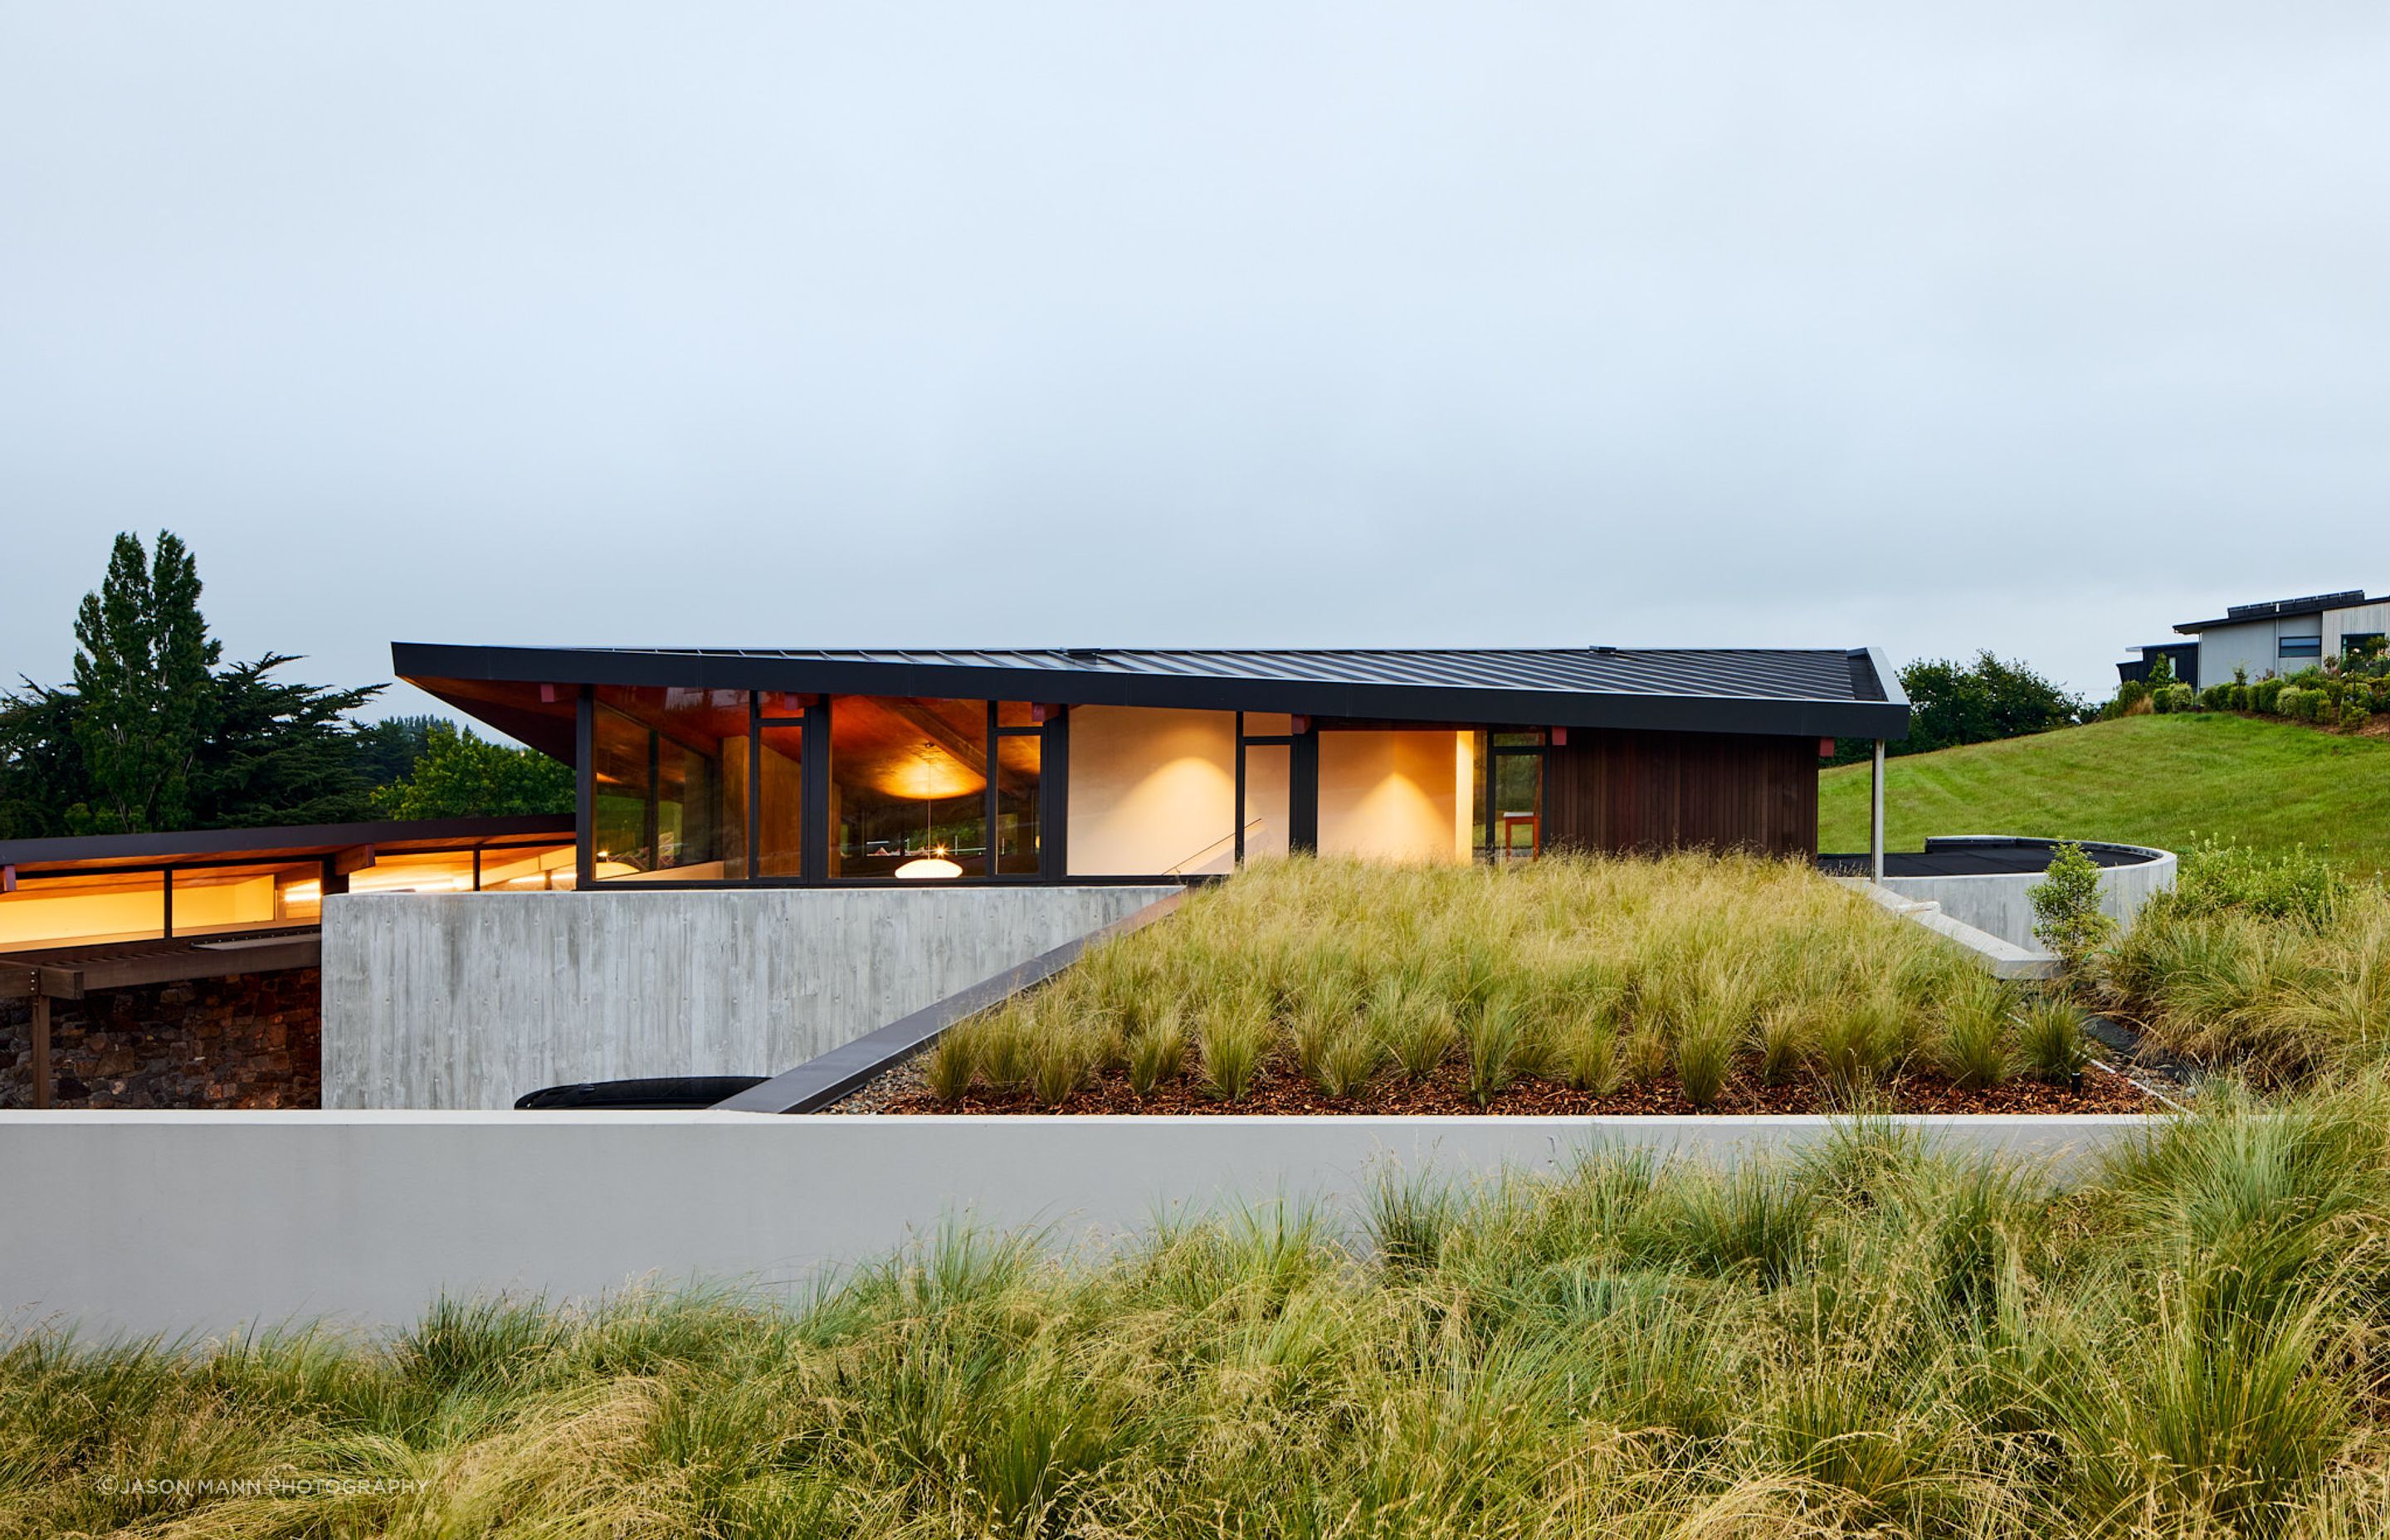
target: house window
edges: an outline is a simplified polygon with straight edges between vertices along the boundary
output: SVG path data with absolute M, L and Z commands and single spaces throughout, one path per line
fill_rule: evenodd
M 2279 656 L 2282 658 L 2316 658 L 2320 656 L 2321 641 L 2319 635 L 2301 636 L 2285 636 L 2279 638 Z
M 2343 634 L 2341 639 L 2341 654 L 2344 659 L 2364 659 L 2380 655 L 2385 650 L 2385 635 L 2382 633 L 2346 632 Z

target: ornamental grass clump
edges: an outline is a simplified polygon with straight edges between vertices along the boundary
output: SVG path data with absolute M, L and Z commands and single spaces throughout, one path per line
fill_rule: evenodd
M 941 1103 L 957 1103 L 967 1095 L 976 1071 L 976 1033 L 969 1022 L 944 1032 L 924 1056 L 924 1078 L 930 1091 Z
M 1127 1072 L 1132 1089 L 1141 1097 L 1151 1097 L 1163 1085 L 1176 1082 L 1181 1075 L 1187 1043 L 1184 1024 L 1174 1010 L 1146 1022 L 1130 1034 L 1125 1045 Z
M 1214 1097 L 1229 1101 L 1242 1101 L 1249 1094 L 1270 1041 L 1270 1022 L 1265 1007 L 1255 995 L 1240 994 L 1228 996 L 1204 1014 L 1200 1032 L 1200 1059 L 1204 1086 Z
M 2022 1012 L 2018 1035 L 2018 1054 L 2030 1074 L 2055 1084 L 2069 1084 L 2093 1057 L 2079 1008 L 2061 995 L 2051 995 L 2034 999 Z

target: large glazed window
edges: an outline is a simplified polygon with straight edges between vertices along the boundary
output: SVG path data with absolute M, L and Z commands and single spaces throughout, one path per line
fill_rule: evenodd
M 1073 709 L 1070 718 L 1068 867 L 1073 876 L 1133 876 L 1228 871 L 1233 862 L 1237 825 L 1234 712 L 1091 706 Z
M 987 873 L 988 711 L 985 701 L 881 697 L 839 697 L 830 701 L 830 876 L 837 879 L 947 879 Z
M 1498 861 L 1532 857 L 1541 850 L 1544 837 L 1543 802 L 1543 759 L 1547 739 L 1541 731 L 1479 732 L 1473 735 L 1471 811 L 1476 853 L 1482 858 Z
M 1322 855 L 1349 855 L 1379 860 L 1441 863 L 1469 860 L 1471 843 L 1469 796 L 1472 758 L 1469 735 L 1448 730 L 1329 730 L 1319 736 L 1318 844 Z
M 600 879 L 634 877 L 712 880 L 746 876 L 745 809 L 726 796 L 726 757 L 740 761 L 742 788 L 750 719 L 746 691 L 669 687 L 600 687 L 593 720 L 594 785 L 593 819 L 598 873 Z

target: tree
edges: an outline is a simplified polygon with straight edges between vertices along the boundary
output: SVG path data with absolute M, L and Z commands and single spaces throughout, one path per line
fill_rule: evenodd
M 428 749 L 430 731 L 443 720 L 428 713 L 387 718 L 378 722 L 357 725 L 355 732 L 359 770 L 368 784 L 380 789 L 408 775 Z
M 535 751 L 495 743 L 443 722 L 430 726 L 426 750 L 408 776 L 381 789 L 377 799 L 385 815 L 403 820 L 571 812 L 574 805 L 574 776 L 571 767 Z
M 1966 666 L 1950 660 L 1920 661 L 1901 670 L 1900 680 L 1912 706 L 1909 737 L 1887 747 L 1890 753 L 1923 753 L 1956 745 L 2014 738 L 2068 725 L 2083 720 L 2091 708 L 2020 662 L 2003 661 L 1986 648 Z
M 78 645 L 73 662 L 73 738 L 83 759 L 85 796 L 69 808 L 68 824 L 77 833 L 140 832 L 191 827 L 190 777 L 212 716 L 212 672 L 221 646 L 208 637 L 198 602 L 201 588 L 190 553 L 172 532 L 161 532 L 153 559 L 134 533 L 117 534 L 103 585 L 82 600 L 73 626 Z
M 271 652 L 252 662 L 237 663 L 213 678 L 212 728 L 202 744 L 191 778 L 194 828 L 212 828 L 358 821 L 375 816 L 373 788 L 361 770 L 357 731 L 346 715 L 372 700 L 382 686 L 341 689 L 274 680 L 267 675 L 294 659 Z
M 170 533 L 160 533 L 153 561 L 135 535 L 118 535 L 102 587 L 84 599 L 76 620 L 74 683 L 59 689 L 22 681 L 20 689 L 0 697 L 0 838 L 344 821 L 372 816 L 374 784 L 359 732 L 346 715 L 368 702 L 383 687 L 340 689 L 281 681 L 271 675 L 294 659 L 275 652 L 217 671 L 220 645 L 208 637 L 198 602 L 201 587 L 190 552 Z

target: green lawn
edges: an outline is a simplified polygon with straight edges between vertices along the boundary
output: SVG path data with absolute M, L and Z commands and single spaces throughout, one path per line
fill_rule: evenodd
M 2301 844 L 2327 851 L 2354 874 L 2390 871 L 2390 743 L 2330 735 L 2306 726 L 2220 714 L 2141 716 L 1888 761 L 1886 798 L 1889 848 L 1917 850 L 1928 834 L 2007 833 L 2115 841 L 2178 849 L 2212 833 L 2268 850 Z M 1861 764 L 1826 770 L 1820 779 L 1821 850 L 1861 851 L 1868 847 L 1869 766 Z

